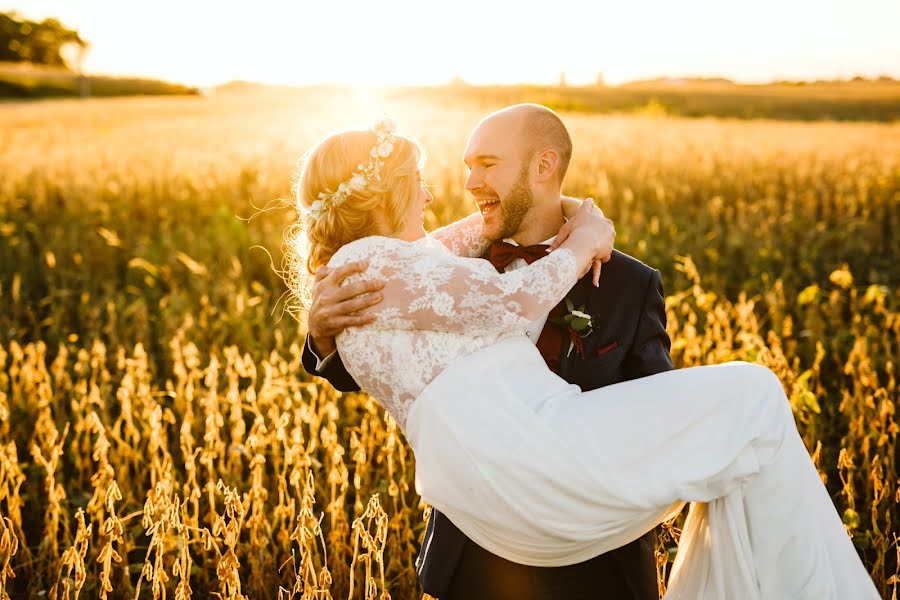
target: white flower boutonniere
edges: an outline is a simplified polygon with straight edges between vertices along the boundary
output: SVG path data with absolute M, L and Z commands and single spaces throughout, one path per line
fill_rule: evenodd
M 563 316 L 553 320 L 553 322 L 561 327 L 568 333 L 570 342 L 566 356 L 570 355 L 573 349 L 577 349 L 578 354 L 581 358 L 585 358 L 584 347 L 584 339 L 588 337 L 593 331 L 593 317 L 585 312 L 585 305 L 576 309 L 570 299 L 566 298 L 565 300 L 568 313 Z

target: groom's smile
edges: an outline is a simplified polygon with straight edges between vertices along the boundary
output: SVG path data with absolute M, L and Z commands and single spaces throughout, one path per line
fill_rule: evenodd
M 501 230 L 505 230 L 504 223 L 503 204 L 498 196 L 479 197 L 475 196 L 475 201 L 483 220 L 485 236 L 490 239 L 492 239 L 501 234 Z
M 492 198 L 476 198 L 476 204 L 483 217 L 486 217 L 489 213 L 493 212 L 500 207 L 500 202 L 499 198 L 494 197 Z
M 483 220 L 485 237 L 489 239 L 502 239 L 514 233 L 521 219 L 516 218 L 513 222 L 509 222 L 510 211 L 518 216 L 521 210 L 515 210 L 520 203 L 522 182 L 516 178 L 516 161 L 504 160 L 496 154 L 487 156 L 483 155 L 468 156 L 466 162 L 470 169 L 470 173 L 466 183 L 466 189 L 471 193 Z

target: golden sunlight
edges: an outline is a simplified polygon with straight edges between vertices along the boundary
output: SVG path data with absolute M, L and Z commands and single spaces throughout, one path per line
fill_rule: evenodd
M 146 76 L 205 86 L 238 79 L 277 84 L 397 85 L 445 83 L 457 77 L 471 83 L 556 83 L 563 76 L 571 84 L 612 83 L 661 76 L 721 76 L 749 83 L 781 78 L 806 79 L 900 74 L 900 40 L 890 28 L 900 20 L 900 4 L 886 0 L 864 0 L 853 5 L 834 2 L 819 3 L 761 0 L 752 11 L 736 15 L 733 8 L 708 0 L 688 0 L 682 3 L 584 4 L 571 0 L 561 0 L 551 5 L 524 2 L 516 4 L 471 0 L 437 4 L 400 0 L 369 2 L 200 2 L 111 3 L 98 0 L 32 0 L 0 3 L 0 10 L 15 10 L 35 19 L 53 16 L 81 32 L 91 45 L 84 66 L 87 72 Z

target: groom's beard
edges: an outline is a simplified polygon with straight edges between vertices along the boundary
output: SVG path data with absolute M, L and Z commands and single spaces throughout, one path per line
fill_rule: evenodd
M 525 217 L 533 205 L 534 200 L 532 191 L 528 184 L 528 165 L 526 164 L 523 168 L 518 178 L 507 195 L 501 202 L 501 229 L 494 241 L 512 238 L 519 230 Z

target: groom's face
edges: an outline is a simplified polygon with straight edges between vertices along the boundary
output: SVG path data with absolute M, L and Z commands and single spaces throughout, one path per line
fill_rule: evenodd
M 533 203 L 533 197 L 529 176 L 529 162 L 524 156 L 518 140 L 520 130 L 517 123 L 494 117 L 487 119 L 478 125 L 469 140 L 464 157 L 469 170 L 466 188 L 472 193 L 483 219 L 485 238 L 492 240 L 500 240 L 513 237 L 517 233 Z

